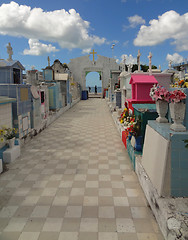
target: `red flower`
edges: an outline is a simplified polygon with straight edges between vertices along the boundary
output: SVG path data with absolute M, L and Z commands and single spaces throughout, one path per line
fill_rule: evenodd
M 170 98 L 172 102 L 179 102 L 184 99 L 186 99 L 186 94 L 180 90 L 175 90 L 171 92 Z

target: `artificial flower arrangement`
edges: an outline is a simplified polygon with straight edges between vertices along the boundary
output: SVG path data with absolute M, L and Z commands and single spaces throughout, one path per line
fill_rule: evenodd
M 17 133 L 17 129 L 13 128 L 10 128 L 6 126 L 2 126 L 2 128 L 0 130 L 0 142 L 2 143 L 6 140 L 7 140 L 11 139 L 15 137 Z
M 134 137 L 140 136 L 141 125 L 141 121 L 138 117 L 136 120 L 135 116 L 129 113 L 129 109 L 126 102 L 124 103 L 125 107 L 119 119 L 120 123 L 124 125 L 125 130 L 129 133 L 129 137 L 130 135 L 132 136 L 136 136 Z
M 127 107 L 126 106 L 120 116 L 120 120 L 119 118 L 120 123 L 122 123 L 123 124 L 125 119 L 129 116 L 129 111 Z
M 163 87 L 159 84 L 155 85 L 153 85 L 153 86 L 150 90 L 150 96 L 152 99 L 152 100 L 156 101 L 160 100 L 164 101 L 169 102 L 170 98 L 170 92 Z
M 178 90 L 171 91 L 170 94 L 170 101 L 176 103 L 181 102 L 181 101 L 186 99 L 187 96 L 186 95 L 184 92 L 178 89 Z
M 171 85 L 171 87 L 176 88 L 188 88 L 188 77 L 185 77 L 185 79 L 183 79 L 175 81 L 175 83 Z
M 180 102 L 182 100 L 186 99 L 186 94 L 181 90 L 180 89 L 174 90 L 170 92 L 160 85 L 158 83 L 157 85 L 153 85 L 153 86 L 150 90 L 150 97 L 155 101 L 162 100 L 168 102 Z
M 128 117 L 127 121 L 125 123 L 125 128 L 129 133 L 129 135 L 137 137 L 141 135 L 141 121 L 138 117 L 137 120 L 134 116 L 132 117 Z
M 114 86 L 115 88 L 115 90 L 120 88 L 120 78 L 118 78 L 118 82 L 114 84 L 116 85 Z

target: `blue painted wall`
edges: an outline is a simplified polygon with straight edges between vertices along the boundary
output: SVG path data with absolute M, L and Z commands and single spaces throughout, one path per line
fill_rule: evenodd
M 0 68 L 0 83 L 10 84 L 14 84 L 13 71 L 14 68 L 17 69 L 21 70 L 20 71 L 20 84 L 23 84 L 23 78 L 22 73 L 23 71 L 18 64 L 18 62 L 17 64 L 15 60 L 11 66 L 11 62 L 9 66 L 1 67 Z
M 53 79 L 53 70 L 51 69 L 44 69 L 43 72 L 43 77 L 45 81 L 52 81 Z

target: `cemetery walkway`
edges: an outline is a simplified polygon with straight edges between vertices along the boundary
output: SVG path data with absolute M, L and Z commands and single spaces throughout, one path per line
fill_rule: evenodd
M 115 126 L 105 100 L 101 99 L 91 99 L 80 102 L 71 109 L 65 113 L 46 129 L 24 146 L 21 157 L 8 166 L 10 170 L 0 176 L 0 240 L 6 240 L 147 240 L 159 240 L 163 239 L 157 224 L 147 204 L 143 193 L 130 164 L 129 158 Z

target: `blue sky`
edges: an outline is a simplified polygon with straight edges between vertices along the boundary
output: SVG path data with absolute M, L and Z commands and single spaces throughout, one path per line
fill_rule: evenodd
M 51 65 L 55 59 L 59 59 L 63 63 L 69 63 L 70 59 L 85 55 L 93 48 L 98 54 L 112 58 L 113 54 L 119 63 L 122 61 L 123 55 L 126 55 L 126 63 L 130 62 L 135 63 L 139 48 L 141 53 L 141 64 L 148 64 L 148 57 L 150 50 L 152 53 L 152 64 L 157 66 L 161 65 L 162 70 L 168 68 L 168 63 L 167 59 L 177 63 L 188 57 L 188 0 L 86 0 L 55 0 L 51 1 L 47 0 L 36 0 L 0 1 L 0 58 L 5 59 L 8 57 L 6 46 L 10 41 L 14 52 L 13 59 L 18 60 L 25 66 L 26 70 L 30 69 L 34 65 L 36 69 L 40 70 L 47 66 L 47 57 L 50 56 Z M 115 44 L 113 53 L 111 48 L 113 43 Z

